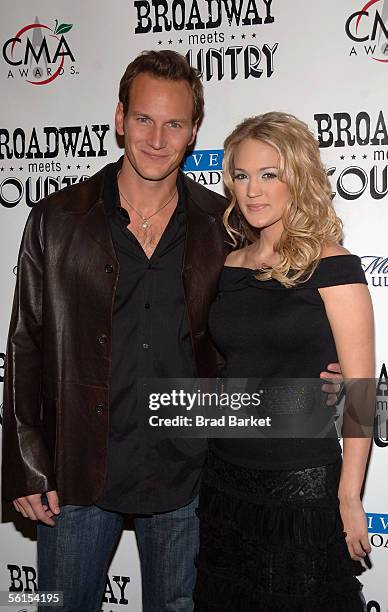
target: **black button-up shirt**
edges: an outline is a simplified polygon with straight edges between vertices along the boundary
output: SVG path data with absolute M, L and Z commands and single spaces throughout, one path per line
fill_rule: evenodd
M 97 505 L 104 508 L 129 513 L 147 514 L 175 509 L 188 503 L 195 497 L 207 444 L 202 440 L 152 440 L 141 431 L 138 410 L 146 410 L 138 393 L 138 382 L 147 378 L 190 377 L 196 375 L 182 281 L 182 268 L 186 231 L 185 196 L 183 186 L 178 183 L 178 204 L 151 258 L 147 257 L 135 236 L 127 228 L 131 218 L 120 205 L 117 181 L 118 163 L 107 177 L 104 193 L 106 200 L 112 202 L 109 223 L 119 265 L 119 275 L 115 298 L 113 321 L 110 420 L 110 435 L 108 449 L 108 466 L 105 490 Z

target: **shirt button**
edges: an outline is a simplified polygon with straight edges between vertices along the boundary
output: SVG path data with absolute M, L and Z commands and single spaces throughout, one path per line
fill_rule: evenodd
M 108 341 L 107 335 L 103 334 L 102 335 L 98 337 L 98 342 L 102 345 L 106 344 Z
M 106 264 L 105 267 L 105 272 L 108 273 L 112 273 L 113 271 L 113 266 L 110 264 Z
M 142 348 L 146 350 L 149 349 L 149 344 L 147 343 L 143 343 L 142 346 Z
M 103 412 L 104 408 L 104 404 L 100 403 L 98 403 L 95 408 L 97 414 L 101 414 Z
M 145 303 L 145 309 L 149 309 L 150 308 L 150 304 L 149 303 Z

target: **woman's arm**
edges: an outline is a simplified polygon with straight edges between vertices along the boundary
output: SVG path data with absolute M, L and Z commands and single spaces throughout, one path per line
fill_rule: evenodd
M 373 311 L 370 295 L 366 285 L 357 284 L 330 287 L 319 289 L 320 294 L 324 302 L 328 318 L 331 326 L 344 379 L 374 379 L 375 374 L 374 357 L 374 334 Z M 343 444 L 343 464 L 339 489 L 340 508 L 349 551 L 353 559 L 359 560 L 372 550 L 369 543 L 365 515 L 360 498 L 371 441 L 370 437 L 344 437 Z M 369 407 L 364 407 L 367 412 Z

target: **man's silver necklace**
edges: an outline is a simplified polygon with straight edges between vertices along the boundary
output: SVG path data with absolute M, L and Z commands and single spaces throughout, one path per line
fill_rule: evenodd
M 165 202 L 154 212 L 150 216 L 145 217 L 135 208 L 124 194 L 119 190 L 119 193 L 129 206 L 140 218 L 142 221 L 141 225 L 142 229 L 147 230 L 150 226 L 149 220 L 165 208 L 172 200 L 177 193 L 177 189 L 175 189 L 166 202 Z

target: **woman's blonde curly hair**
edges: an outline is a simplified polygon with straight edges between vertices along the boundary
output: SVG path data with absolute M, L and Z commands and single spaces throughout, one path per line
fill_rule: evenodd
M 234 189 L 234 155 L 237 146 L 246 139 L 255 139 L 268 144 L 275 148 L 279 155 L 279 179 L 287 184 L 291 194 L 291 199 L 284 212 L 282 221 L 284 229 L 275 249 L 280 256 L 280 262 L 276 266 L 260 270 L 256 277 L 260 280 L 277 279 L 284 287 L 291 287 L 310 278 L 318 264 L 325 243 L 338 242 L 342 239 L 342 222 L 337 216 L 332 204 L 332 191 L 326 172 L 320 158 L 318 143 L 306 124 L 292 115 L 280 112 L 270 112 L 265 114 L 249 118 L 240 123 L 226 139 L 224 143 L 223 174 L 225 186 L 231 201 L 224 215 L 224 224 L 234 247 L 245 245 L 257 241 L 260 236 L 260 232 L 246 223 L 239 211 Z

